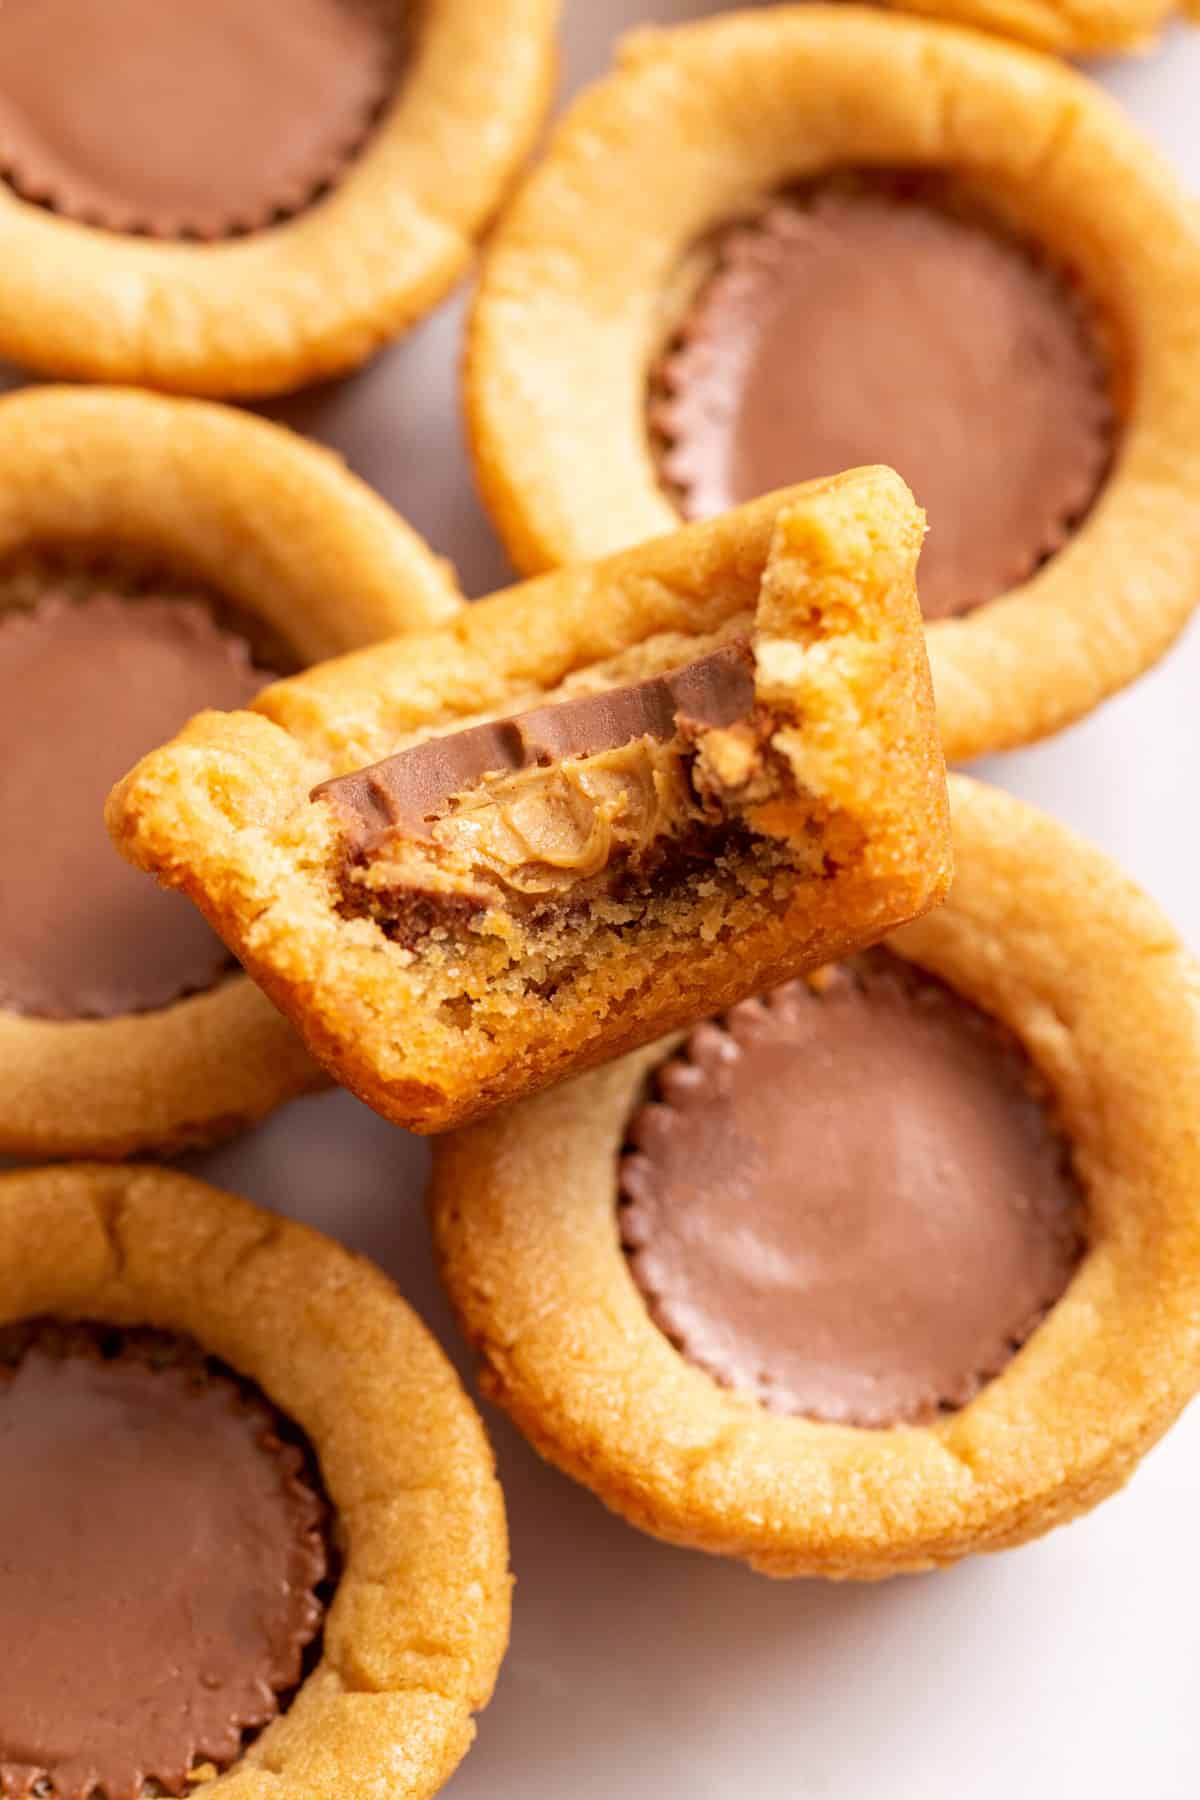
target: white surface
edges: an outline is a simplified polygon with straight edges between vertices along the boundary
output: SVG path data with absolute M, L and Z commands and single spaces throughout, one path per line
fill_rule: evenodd
M 510 1509 L 517 1588 L 512 1649 L 476 1749 L 449 1791 L 455 1800 L 807 1800 L 958 1800 L 1195 1799 L 1200 1613 L 1195 1523 L 1200 1502 L 1200 1409 L 1192 1412 L 1118 1500 L 1038 1545 L 941 1574 L 864 1589 L 770 1584 L 739 1569 L 656 1545 L 609 1516 L 590 1496 L 542 1466 L 503 1421 L 489 1414 Z M 1044 747 L 989 764 L 984 772 L 1088 833 L 1136 874 L 1200 948 L 1196 810 L 1200 749 L 1192 714 L 1200 681 L 1200 634 L 1194 632 L 1159 671 L 1082 726 Z M 428 1151 L 338 1094 L 295 1105 L 237 1145 L 192 1164 L 215 1180 L 319 1224 L 373 1255 L 392 1273 L 463 1367 L 467 1365 L 433 1279 L 420 1200 Z M 414 523 L 459 563 L 469 592 L 479 593 L 505 579 L 503 560 L 473 497 L 458 437 L 455 371 L 461 304 L 455 301 L 387 357 L 396 461 L 393 491 Z M 1200 34 L 1177 33 L 1148 60 L 1105 66 L 1104 78 L 1200 188 Z M 573 86 L 603 69 L 613 36 L 640 18 L 679 19 L 715 8 L 570 0 L 565 80 Z

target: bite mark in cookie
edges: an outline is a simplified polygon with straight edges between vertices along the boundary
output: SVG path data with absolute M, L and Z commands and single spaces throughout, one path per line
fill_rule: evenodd
M 713 740 L 707 766 L 701 754 L 704 733 L 735 733 L 724 746 L 745 790 L 752 770 L 761 774 L 763 726 L 755 726 L 754 658 L 748 643 L 738 641 L 649 680 L 609 688 L 427 740 L 363 771 L 322 783 L 312 795 L 333 805 L 344 825 L 349 885 L 370 869 L 380 912 L 403 908 L 405 894 L 467 901 L 473 907 L 570 897 L 577 905 L 660 874 L 670 863 L 705 851 L 704 830 L 721 819 L 711 758 L 722 754 Z

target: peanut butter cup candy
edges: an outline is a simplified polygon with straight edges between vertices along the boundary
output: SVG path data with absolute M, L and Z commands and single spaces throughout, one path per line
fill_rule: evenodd
M 320 1630 L 323 1608 L 318 1592 L 330 1566 L 322 1530 L 326 1512 L 297 1448 L 284 1442 L 272 1410 L 225 1374 L 211 1371 L 195 1348 L 170 1336 L 38 1323 L 0 1334 L 0 1432 L 7 1474 L 0 1480 L 0 1513 L 11 1554 L 0 1574 L 0 1611 L 13 1637 L 0 1713 L 0 1785 L 7 1796 L 48 1791 L 75 1800 L 99 1793 L 133 1799 L 149 1785 L 170 1794 L 186 1793 L 196 1766 L 226 1767 L 239 1756 L 244 1734 L 266 1726 L 299 1683 L 304 1652 Z
M 0 1151 L 118 1155 L 134 1149 L 177 1147 L 226 1134 L 319 1079 L 289 1031 L 244 978 L 224 945 L 189 902 L 140 879 L 113 853 L 102 818 L 107 791 L 132 762 L 207 708 L 247 705 L 269 680 L 323 655 L 447 615 L 458 602 L 449 576 L 407 528 L 328 458 L 271 426 L 219 408 L 125 393 L 38 389 L 0 401 L 0 837 L 0 1034 L 7 1076 L 0 1106 Z
M 228 946 L 297 1026 L 319 1061 L 382 1115 L 416 1130 L 442 1130 L 690 1022 L 761 987 L 870 942 L 939 899 L 950 876 L 945 789 L 913 577 L 923 520 L 901 480 L 878 469 L 793 490 L 598 564 L 562 572 L 478 602 L 446 627 L 329 664 L 266 690 L 247 710 L 201 722 L 133 769 L 109 801 L 109 829 L 129 860 L 197 898 Z
M 317 1800 L 373 1791 L 426 1800 L 448 1779 L 473 1738 L 472 1714 L 487 1703 L 508 1635 L 509 1587 L 504 1510 L 483 1428 L 439 1349 L 380 1272 L 327 1239 L 188 1178 L 146 1169 L 76 1165 L 0 1177 L 0 1616 L 7 1646 L 0 1704 L 0 1792 L 9 1800 L 126 1800 L 205 1793 Z
M 469 0 L 181 0 L 119 0 L 100 8 L 84 0 L 10 0 L 0 19 L 0 354 L 42 372 L 216 395 L 269 394 L 351 368 L 427 310 L 453 284 L 537 126 L 547 90 L 557 0 L 500 0 L 482 33 Z
M 944 905 L 877 948 L 743 1002 L 691 1030 L 437 1144 L 431 1204 L 447 1292 L 483 1361 L 483 1386 L 544 1454 L 635 1524 L 669 1541 L 743 1559 L 767 1574 L 876 1578 L 1026 1541 L 1086 1510 L 1120 1486 L 1200 1385 L 1200 1233 L 1193 1201 L 1200 1164 L 1192 1123 L 1200 1096 L 1197 969 L 1156 909 L 1099 854 L 1033 809 L 964 777 L 951 778 L 956 878 Z
M 527 570 L 598 554 L 663 530 L 671 517 L 705 518 L 783 485 L 867 463 L 889 463 L 910 483 L 930 522 L 918 577 L 945 749 L 953 760 L 1034 740 L 1078 718 L 1161 656 L 1188 618 L 1200 589 L 1200 463 L 1189 398 L 1200 376 L 1200 357 L 1188 322 L 1200 300 L 1200 231 L 1171 171 L 1099 89 L 1062 66 L 976 35 L 850 7 L 811 6 L 744 13 L 628 39 L 615 72 L 575 103 L 493 239 L 472 318 L 465 381 L 472 442 L 483 492 L 512 556 Z
M 1003 1366 L 1065 1289 L 1079 1257 L 1082 1207 L 1065 1140 L 1048 1113 L 1035 1071 L 1015 1039 L 952 989 L 886 951 L 875 951 L 806 981 L 798 980 L 700 1026 L 652 1076 L 653 1096 L 630 1120 L 620 1172 L 622 1234 L 633 1276 L 661 1330 L 717 1380 L 779 1411 L 867 1426 L 929 1419 L 962 1406 Z

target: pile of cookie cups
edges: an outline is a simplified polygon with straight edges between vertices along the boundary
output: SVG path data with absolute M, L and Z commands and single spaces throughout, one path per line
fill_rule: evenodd
M 1072 278 L 1095 308 L 1110 367 L 1118 430 L 1109 474 L 1079 530 L 1032 578 L 960 617 L 935 620 L 927 633 L 944 745 L 954 761 L 1029 742 L 1069 724 L 1141 672 L 1167 648 L 1189 616 L 1200 581 L 1200 528 L 1194 502 L 1200 467 L 1191 396 L 1200 373 L 1200 225 L 1171 173 L 1109 99 L 1082 76 L 983 37 L 854 9 L 815 6 L 730 16 L 678 31 L 640 34 L 625 44 L 618 70 L 574 105 L 495 236 L 470 324 L 465 396 L 479 481 L 512 558 L 526 571 L 594 556 L 670 529 L 678 515 L 657 471 L 646 406 L 650 370 L 682 314 L 680 281 L 695 283 L 687 260 L 712 232 L 774 192 L 846 169 L 901 169 L 952 178 Z
M 83 0 L 12 0 L 0 9 L 0 351 L 31 383 L 0 400 L 0 1156 L 0 1277 L 0 1792 L 14 1800 L 123 1800 L 210 1792 L 238 1800 L 425 1800 L 451 1779 L 493 1689 L 508 1639 L 511 1583 L 503 1498 L 483 1425 L 443 1351 L 381 1270 L 308 1227 L 150 1162 L 221 1143 L 330 1081 L 434 1144 L 429 1216 L 438 1269 L 489 1398 L 551 1462 L 643 1532 L 782 1576 L 875 1580 L 1025 1543 L 1113 1494 L 1200 1388 L 1200 970 L 1158 908 L 1100 853 L 1035 809 L 946 764 L 1052 737 L 1164 656 L 1200 598 L 1200 211 L 1119 109 L 1048 53 L 1130 48 L 1164 25 L 1165 0 L 911 0 L 952 23 L 848 6 L 762 7 L 627 39 L 612 72 L 572 104 L 513 194 L 549 102 L 556 0 L 424 0 L 298 0 L 294 13 L 123 0 L 103 26 Z M 481 496 L 523 580 L 468 606 L 451 565 L 326 448 L 234 405 L 353 373 L 445 297 L 491 222 L 464 344 L 463 405 Z M 210 117 L 224 122 L 201 169 L 188 145 Z M 162 72 L 182 68 L 175 140 Z

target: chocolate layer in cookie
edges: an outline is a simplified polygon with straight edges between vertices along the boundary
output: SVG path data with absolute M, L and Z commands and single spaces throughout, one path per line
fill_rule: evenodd
M 864 464 L 889 463 L 906 478 L 931 521 L 917 581 L 926 618 L 963 613 L 1025 580 L 1064 543 L 1095 498 L 1111 456 L 1113 428 L 1109 373 L 1075 294 L 1033 251 L 965 209 L 947 207 L 899 184 L 821 189 L 806 199 L 779 200 L 755 223 L 732 226 L 717 240 L 717 270 L 699 290 L 678 336 L 652 374 L 651 423 L 661 442 L 660 470 L 686 518 L 706 517 L 789 483 Z
M 0 171 L 20 195 L 77 220 L 114 230 L 168 237 L 217 238 L 262 227 L 304 208 L 331 184 L 364 141 L 392 90 L 400 67 L 406 0 L 88 0 L 7 0 L 0 8 Z
M 693 758 L 699 734 L 738 726 L 750 733 L 754 701 L 753 658 L 747 645 L 735 642 L 653 679 L 590 693 L 454 733 L 430 738 L 365 770 L 323 783 L 312 794 L 336 808 L 351 863 L 373 862 L 374 891 L 401 918 L 403 895 L 419 898 L 421 921 L 432 919 L 438 898 L 483 907 L 498 887 L 509 897 L 580 893 L 580 883 L 646 871 L 710 820 L 714 806 Z
M 319 1630 L 323 1608 L 316 1592 L 326 1573 L 322 1501 L 306 1477 L 300 1449 L 280 1439 L 280 1423 L 265 1402 L 210 1367 L 195 1348 L 153 1338 L 116 1339 L 102 1328 L 50 1327 L 34 1333 L 15 1361 L 0 1361 L 0 1622 L 4 1645 L 0 1703 L 0 1791 L 9 1800 L 50 1792 L 60 1800 L 136 1800 L 149 1782 L 173 1796 L 189 1791 L 188 1773 L 201 1764 L 228 1766 L 238 1754 L 246 1733 L 267 1724 L 301 1676 L 303 1651 Z
M 506 776 L 622 748 L 643 737 L 664 743 L 675 737 L 681 721 L 707 727 L 732 725 L 752 711 L 754 696 L 750 653 L 740 645 L 724 648 L 664 675 L 626 687 L 615 687 L 424 741 L 364 770 L 319 784 L 311 797 L 331 801 L 344 816 L 355 850 L 370 851 L 394 831 L 432 842 L 434 826 L 456 800 L 494 776 Z
M 657 1323 L 686 1356 L 724 1384 L 749 1392 L 773 1409 L 865 1427 L 919 1421 L 966 1403 L 1007 1361 L 1063 1292 L 1079 1257 L 1082 1204 L 1065 1141 L 1048 1114 L 1039 1080 L 1019 1043 L 992 1019 L 925 972 L 879 950 L 812 982 L 797 981 L 699 1027 L 657 1074 L 656 1095 L 632 1119 L 620 1166 L 621 1228 L 633 1274 Z
M 200 602 L 94 594 L 80 601 L 51 592 L 32 611 L 10 610 L 0 615 L 0 1009 L 49 1018 L 107 1017 L 156 1008 L 211 984 L 228 964 L 228 953 L 189 902 L 159 890 L 117 856 L 104 829 L 103 808 L 109 789 L 137 760 L 206 706 L 233 708 L 247 704 L 264 681 L 243 641 L 218 627 Z

